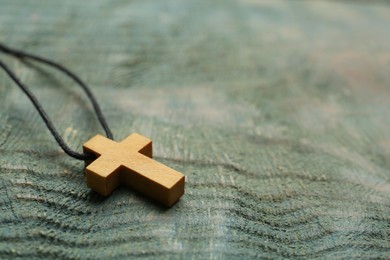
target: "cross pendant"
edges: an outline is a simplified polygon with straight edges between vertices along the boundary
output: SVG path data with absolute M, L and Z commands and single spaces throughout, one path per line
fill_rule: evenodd
M 84 152 L 96 154 L 97 159 L 91 162 L 87 162 L 86 171 L 86 176 L 87 186 L 101 195 L 106 196 L 112 193 L 120 184 L 124 184 L 141 193 L 167 206 L 171 206 L 177 202 L 184 193 L 184 175 L 152 159 L 152 141 L 145 137 L 138 134 L 132 134 L 122 141 L 118 143 L 101 135 L 97 135 L 88 141 L 83 146 Z

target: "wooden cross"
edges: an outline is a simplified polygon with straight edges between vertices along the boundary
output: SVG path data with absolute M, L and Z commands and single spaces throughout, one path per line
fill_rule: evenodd
M 158 201 L 167 206 L 171 206 L 178 201 L 184 193 L 184 175 L 152 159 L 152 141 L 145 137 L 138 134 L 132 134 L 120 143 L 111 140 L 101 135 L 97 135 L 88 141 L 83 146 L 84 152 L 92 153 L 96 155 L 97 159 L 91 162 L 87 162 L 86 173 L 87 186 L 104 196 L 109 195 L 122 183 Z

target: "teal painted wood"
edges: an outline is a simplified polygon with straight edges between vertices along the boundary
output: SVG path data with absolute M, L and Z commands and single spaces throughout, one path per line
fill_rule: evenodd
M 119 258 L 124 257 L 165 258 L 240 258 L 345 257 L 388 258 L 390 254 L 390 72 L 390 7 L 386 1 L 348 1 L 253 1 L 249 0 L 183 1 L 18 1 L 1 1 L 0 6 L 0 41 L 59 61 L 76 71 L 94 89 L 118 141 L 134 131 L 153 139 L 157 159 L 187 175 L 187 192 L 178 204 L 167 210 L 126 188 L 121 188 L 105 199 L 90 191 L 84 183 L 83 164 L 68 157 L 59 149 L 30 103 L 4 74 L 0 72 L 0 258 Z M 32 87 L 67 142 L 81 152 L 81 145 L 92 136 L 102 132 L 84 96 L 68 79 L 46 67 L 34 64 L 29 65 L 1 55 L 23 80 Z

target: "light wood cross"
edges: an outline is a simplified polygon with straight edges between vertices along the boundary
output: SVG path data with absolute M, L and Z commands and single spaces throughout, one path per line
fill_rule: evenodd
M 171 206 L 178 201 L 184 193 L 184 175 L 152 159 L 152 141 L 145 137 L 138 134 L 132 134 L 120 143 L 111 140 L 101 135 L 97 135 L 88 141 L 83 146 L 84 152 L 92 153 L 96 155 L 97 159 L 91 162 L 87 162 L 86 173 L 87 186 L 104 196 L 111 194 L 120 184 L 124 184 L 158 201 L 167 206 Z

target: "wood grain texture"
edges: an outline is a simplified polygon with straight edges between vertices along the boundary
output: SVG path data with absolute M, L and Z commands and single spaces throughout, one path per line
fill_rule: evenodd
M 119 188 L 108 199 L 90 191 L 85 182 L 82 163 L 69 158 L 59 149 L 30 103 L 4 74 L 0 72 L 0 258 L 119 258 L 123 257 L 162 258 L 303 258 L 344 258 L 348 257 L 387 258 L 390 254 L 390 50 L 390 7 L 387 1 L 332 1 L 177 0 L 49 1 L 0 0 L 0 42 L 57 60 L 72 68 L 94 89 L 118 141 L 135 131 L 149 137 L 155 142 L 154 153 L 156 159 L 186 174 L 186 195 L 173 207 L 167 210 L 126 188 Z M 1 55 L 23 80 L 30 85 L 69 144 L 80 151 L 83 143 L 93 136 L 102 132 L 85 98 L 72 82 L 49 68 L 32 63 L 26 64 Z

